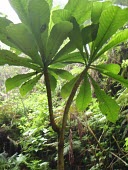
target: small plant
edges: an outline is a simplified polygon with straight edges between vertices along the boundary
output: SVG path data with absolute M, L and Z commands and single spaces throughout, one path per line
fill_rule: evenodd
M 128 138 L 125 138 L 125 150 L 128 151 Z
M 20 166 L 21 164 L 26 162 L 26 157 L 24 155 L 20 154 L 21 155 L 14 154 L 13 156 L 9 157 L 8 158 L 6 153 L 1 153 L 0 156 L 0 170 L 20 170 Z

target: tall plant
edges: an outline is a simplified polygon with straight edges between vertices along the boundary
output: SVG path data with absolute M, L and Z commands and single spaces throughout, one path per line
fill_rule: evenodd
M 118 75 L 120 68 L 118 64 L 104 64 L 98 65 L 98 60 L 103 57 L 105 52 L 114 46 L 128 39 L 128 29 L 123 30 L 119 30 L 128 20 L 128 9 L 122 9 L 118 6 L 114 6 L 109 2 L 95 2 L 87 0 L 69 0 L 63 9 L 53 10 L 52 7 L 52 0 L 9 0 L 11 5 L 19 16 L 21 23 L 17 24 L 12 23 L 11 21 L 4 17 L 0 17 L 0 40 L 9 46 L 19 50 L 26 55 L 23 57 L 9 50 L 0 50 L 0 65 L 6 64 L 16 66 L 23 66 L 29 68 L 31 71 L 25 74 L 20 74 L 6 80 L 6 87 L 7 91 L 11 90 L 14 88 L 19 87 L 21 95 L 26 95 L 34 86 L 43 75 L 44 77 L 47 94 L 50 122 L 53 129 L 58 135 L 58 170 L 64 170 L 64 158 L 63 154 L 64 148 L 64 138 L 68 115 L 69 110 L 74 98 L 76 103 L 76 105 L 80 111 L 84 111 L 92 99 L 91 88 L 93 86 L 102 113 L 112 122 L 114 122 L 118 119 L 119 107 L 115 101 L 102 90 L 90 74 L 91 70 L 95 70 L 118 81 L 124 86 L 128 87 L 128 80 L 124 79 Z M 61 127 L 57 125 L 54 118 L 52 97 L 52 91 L 54 91 L 57 84 L 57 76 L 67 79 L 67 83 L 61 88 L 61 95 L 65 97 L 66 103 L 63 115 Z M 73 63 L 81 63 L 81 72 L 74 77 L 67 71 L 60 66 L 65 65 L 72 64 Z M 63 45 L 64 39 L 66 43 Z

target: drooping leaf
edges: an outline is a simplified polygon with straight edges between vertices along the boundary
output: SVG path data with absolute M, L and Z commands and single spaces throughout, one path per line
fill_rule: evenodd
M 61 90 L 61 95 L 63 98 L 67 98 L 70 94 L 74 85 L 77 80 L 79 76 L 77 76 L 71 80 L 64 85 Z
M 76 47 L 76 49 L 77 47 L 83 56 L 83 46 L 81 32 L 80 27 L 75 18 L 73 17 L 71 20 L 71 21 L 73 24 L 73 29 L 70 33 L 69 36 L 71 43 L 73 43 Z
M 73 27 L 71 23 L 67 21 L 63 21 L 63 22 L 58 23 L 54 25 L 52 29 L 48 40 L 47 47 L 47 59 L 51 61 L 51 60 L 57 52 L 59 49 L 64 40 L 67 38 L 68 34 L 72 29 Z
M 76 98 L 76 104 L 77 108 L 81 111 L 84 111 L 87 107 L 91 101 L 92 98 L 91 93 L 91 89 L 90 84 L 88 80 L 87 76 L 86 76 L 80 88 L 80 90 Z
M 20 86 L 20 85 L 28 80 L 34 75 L 35 75 L 35 72 L 31 72 L 33 73 L 21 74 L 17 75 L 11 78 L 8 78 L 5 83 L 6 87 L 6 90 L 7 92 L 15 88 Z
M 69 12 L 70 10 L 71 15 L 75 17 L 78 23 L 81 24 L 87 20 L 88 20 L 91 14 L 91 12 L 92 2 L 91 2 L 87 0 L 69 0 L 64 9 L 68 10 Z
M 120 83 L 124 86 L 128 88 L 128 79 L 124 79 L 122 76 L 114 74 L 110 72 L 105 72 L 101 70 L 99 71 L 106 75 L 112 78 Z
M 26 95 L 29 91 L 31 91 L 36 84 L 38 82 L 42 75 L 40 74 L 36 76 L 35 77 L 30 79 L 24 83 L 22 85 L 20 88 L 20 93 L 22 96 Z
M 59 62 L 60 63 L 84 63 L 83 57 L 81 56 L 80 52 L 75 52 L 71 53 L 68 54 L 64 55 L 63 55 L 54 61 L 53 63 Z
M 102 12 L 107 9 L 111 4 L 112 6 L 112 3 L 108 1 L 106 2 L 93 2 L 93 4 L 91 12 L 91 21 L 95 24 L 97 24 L 98 23 Z
M 18 15 L 20 19 L 23 23 L 28 24 L 28 4 L 29 0 L 9 0 L 9 1 L 11 5 Z
M 61 69 L 49 69 L 52 71 L 57 75 L 63 79 L 69 80 L 73 79 L 73 75 L 69 72 L 65 70 Z
M 44 57 L 46 48 L 46 44 L 48 35 L 48 31 L 50 16 L 50 11 L 49 4 L 44 0 L 29 0 L 28 13 L 30 24 L 33 34 L 34 34 L 39 46 L 43 56 L 41 57 Z
M 38 48 L 36 43 L 32 34 L 24 24 L 20 23 L 21 24 L 12 24 L 7 27 L 8 39 L 9 40 L 23 52 L 32 58 L 33 61 L 38 64 L 42 66 L 42 62 L 40 57 L 38 53 Z
M 63 21 L 70 21 L 71 20 L 71 16 L 70 11 L 69 11 L 65 9 L 60 9 L 53 11 L 52 15 L 52 19 L 55 24 Z
M 110 72 L 114 74 L 118 74 L 120 71 L 120 66 L 118 64 L 114 64 L 110 63 L 112 64 L 104 64 L 98 65 L 95 67 L 99 70 L 102 70 L 104 72 Z
M 113 99 L 109 96 L 102 90 L 100 88 L 93 79 L 92 82 L 95 92 L 97 98 L 99 102 L 99 107 L 101 111 L 105 116 L 106 114 L 107 119 L 112 122 L 115 123 L 117 121 L 118 117 L 118 116 L 120 109 L 118 105 L 114 99 Z
M 1 66 L 6 64 L 14 66 L 22 66 L 30 68 L 36 70 L 38 72 L 42 71 L 41 70 L 41 68 L 37 65 L 33 64 L 31 59 L 20 57 L 10 51 L 6 50 L 0 50 L 0 64 Z
M 98 27 L 100 25 L 96 24 L 92 24 L 92 25 L 87 26 L 83 28 L 81 32 L 82 36 L 83 42 L 84 45 L 89 43 L 95 40 L 95 39 L 97 35 Z
M 51 91 L 54 91 L 57 85 L 57 81 L 55 77 L 56 76 L 54 76 L 51 74 L 49 74 L 49 78 L 51 87 Z
M 59 58 L 64 57 L 62 56 L 68 54 L 76 49 L 76 48 L 75 44 L 70 41 L 56 54 L 53 60 L 54 61 L 58 60 Z
M 120 43 L 126 41 L 128 38 L 128 29 L 124 29 L 126 30 L 123 30 L 114 35 L 111 39 L 100 51 L 96 56 L 96 58 L 100 56 L 106 51 Z
M 98 33 L 96 39 L 93 44 L 93 48 L 94 52 L 93 51 L 93 56 L 95 56 L 99 50 L 107 41 L 114 33 L 126 23 L 128 19 L 127 20 L 128 16 L 128 9 L 122 9 L 119 7 L 115 6 L 111 6 L 109 7 L 105 10 L 102 12 L 99 22 L 99 26 Z

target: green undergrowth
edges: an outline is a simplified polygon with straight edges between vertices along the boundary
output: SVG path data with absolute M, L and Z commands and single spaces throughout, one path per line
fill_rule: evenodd
M 68 121 L 68 125 L 66 131 L 66 136 L 64 152 L 65 156 L 65 162 L 66 170 L 82 170 L 87 169 L 94 170 L 109 169 L 120 170 L 123 168 L 124 170 L 128 168 L 128 146 L 127 142 L 128 126 L 128 116 L 127 118 L 128 111 L 126 105 L 122 105 L 122 109 L 117 122 L 113 124 L 109 122 L 106 118 L 100 111 L 98 107 L 98 103 L 96 99 L 93 99 L 87 110 L 83 112 L 78 112 L 74 104 L 72 106 L 70 110 L 70 115 Z M 48 117 L 48 112 L 46 96 L 44 90 L 37 92 L 35 90 L 28 96 L 24 98 L 14 98 L 1 102 L 0 111 L 0 118 L 1 130 L 6 131 L 10 138 L 21 146 L 21 151 L 10 156 L 5 153 L 4 149 L 1 148 L 0 160 L 1 168 L 0 170 L 24 170 L 40 170 L 44 169 L 48 170 L 55 169 L 57 162 L 57 143 L 56 138 L 57 136 L 53 130 L 51 129 Z M 56 119 L 58 125 L 62 117 L 63 103 L 61 100 L 60 102 L 62 106 L 57 108 L 55 111 L 58 119 Z

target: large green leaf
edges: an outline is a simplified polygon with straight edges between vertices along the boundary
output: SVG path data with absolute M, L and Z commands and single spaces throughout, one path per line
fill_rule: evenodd
M 57 52 L 65 39 L 66 39 L 70 31 L 72 30 L 73 26 L 70 22 L 66 21 L 65 21 L 58 23 L 54 25 L 50 33 L 50 34 L 47 45 L 47 60 L 50 61 L 51 61 L 51 60 Z
M 53 11 L 52 15 L 52 19 L 55 24 L 60 22 L 63 21 L 70 21 L 72 16 L 71 15 L 70 11 L 69 11 L 65 9 L 59 9 L 54 11 Z
M 122 76 L 114 74 L 110 72 L 106 72 L 105 70 L 105 72 L 102 70 L 99 71 L 106 75 L 112 78 L 120 83 L 124 86 L 128 88 L 128 79 L 124 79 Z
M 51 74 L 49 74 L 49 78 L 51 87 L 51 91 L 54 91 L 57 85 L 57 81 L 55 77 L 56 76 L 54 76 Z
M 61 90 L 61 94 L 63 98 L 67 98 L 70 94 L 74 85 L 77 80 L 79 76 L 77 76 L 71 80 L 64 85 Z
M 128 29 L 124 29 L 126 30 L 122 30 L 113 36 L 110 41 L 106 44 L 96 56 L 97 59 L 99 56 L 100 56 L 106 51 L 120 43 L 126 41 L 128 38 Z
M 70 80 L 73 78 L 73 75 L 69 72 L 65 70 L 61 69 L 50 69 L 50 70 L 63 79 Z
M 112 3 L 110 2 L 94 2 L 92 7 L 91 14 L 91 21 L 96 24 L 98 23 L 102 12 L 107 9 L 111 4 L 112 6 Z
M 96 38 L 99 25 L 97 24 L 93 24 L 88 26 L 87 26 L 83 28 L 81 32 L 82 36 L 83 42 L 84 45 L 89 43 L 95 40 L 95 38 Z
M 56 62 L 63 63 L 84 63 L 83 57 L 82 57 L 80 52 L 75 52 L 71 53 L 64 55 L 61 56 L 52 63 L 58 63 Z
M 76 104 L 77 108 L 81 111 L 84 111 L 87 107 L 91 101 L 92 98 L 91 93 L 91 89 L 90 84 L 88 80 L 87 76 L 86 76 L 80 88 L 80 90 L 76 98 Z
M 27 58 L 20 57 L 10 51 L 6 50 L 0 50 L 0 65 L 4 65 L 6 64 L 14 66 L 22 66 L 30 68 L 36 70 L 38 72 L 42 71 L 41 70 L 41 68 L 37 65 L 32 64 L 32 60 Z
M 24 24 L 20 23 L 21 24 L 12 24 L 7 27 L 8 40 L 9 40 L 23 52 L 32 58 L 32 60 L 36 63 L 40 65 L 43 65 L 40 63 L 42 63 L 41 59 L 38 53 L 38 48 L 36 43 L 32 34 Z
M 70 32 L 69 36 L 70 40 L 76 47 L 76 49 L 77 47 L 83 56 L 83 46 L 81 32 L 80 27 L 75 18 L 73 17 L 71 20 L 71 21 L 73 24 L 73 30 Z
M 59 60 L 59 58 L 64 57 L 62 56 L 68 54 L 76 49 L 76 48 L 75 44 L 70 41 L 56 54 L 53 60 L 53 62 L 57 60 Z
M 26 95 L 29 91 L 31 91 L 36 84 L 38 82 L 42 75 L 40 74 L 36 76 L 35 77 L 30 79 L 24 83 L 22 85 L 20 88 L 20 93 L 22 96 Z
M 20 19 L 23 23 L 28 24 L 28 4 L 29 0 L 9 0 L 9 1 L 11 5 L 18 15 Z
M 12 22 L 6 18 L 4 17 L 0 17 L 0 41 L 1 41 L 7 45 L 13 47 L 15 47 L 15 45 L 8 40 L 8 38 L 6 28 L 8 26 L 11 24 L 12 24 Z
M 119 114 L 120 109 L 118 105 L 115 100 L 110 97 L 111 96 L 106 95 L 106 93 L 102 90 L 100 88 L 93 79 L 92 82 L 95 92 L 97 98 L 99 102 L 99 107 L 101 111 L 105 116 L 106 114 L 107 119 L 112 122 L 113 122 L 113 123 L 117 121 L 118 117 L 118 112 Z
M 33 32 L 38 43 L 38 45 L 40 48 L 42 57 L 44 58 L 47 39 L 48 35 L 48 31 L 50 16 L 50 11 L 49 4 L 44 0 L 29 0 L 28 12 L 30 24 L 32 31 Z
M 71 15 L 75 17 L 78 23 L 81 24 L 86 21 L 86 20 L 90 18 L 91 12 L 92 2 L 91 2 L 87 0 L 69 0 L 64 9 L 68 10 L 69 12 L 70 10 Z
M 128 9 L 122 9 L 119 7 L 115 6 L 111 6 L 107 8 L 107 9 L 102 12 L 99 22 L 99 27 L 97 37 L 93 44 L 93 48 L 94 52 L 93 51 L 93 56 L 95 56 L 101 47 L 106 43 L 107 43 L 107 40 L 121 27 L 128 21 Z
M 105 72 L 110 72 L 114 74 L 118 74 L 120 71 L 120 66 L 117 64 L 101 64 L 96 66 L 97 69 L 102 71 Z
M 34 75 L 35 75 L 35 72 L 31 72 L 33 73 L 21 74 L 17 75 L 11 78 L 8 78 L 5 83 L 6 87 L 6 90 L 7 92 L 15 88 L 20 86 L 20 85 L 28 80 Z

